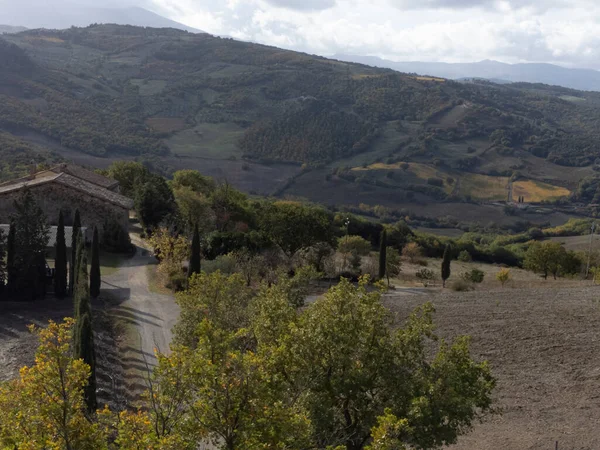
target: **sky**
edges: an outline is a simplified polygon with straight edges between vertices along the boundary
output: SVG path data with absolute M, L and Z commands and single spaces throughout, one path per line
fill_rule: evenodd
M 565 66 L 600 69 L 600 0 L 0 0 L 0 25 L 10 8 L 17 8 L 29 16 L 43 10 L 40 6 L 50 7 L 52 11 L 69 10 L 68 4 L 92 8 L 139 6 L 195 28 L 214 34 L 327 56 L 338 54 L 371 55 L 397 61 L 424 61 L 471 62 L 492 59 L 510 63 L 523 62 L 548 62 Z
M 551 62 L 570 67 L 584 67 L 600 69 L 600 3 L 596 0 L 139 0 L 146 3 L 146 7 L 187 25 L 215 34 L 328 56 L 341 53 L 377 56 L 398 61 L 427 61 L 468 62 L 493 59 L 505 62 Z

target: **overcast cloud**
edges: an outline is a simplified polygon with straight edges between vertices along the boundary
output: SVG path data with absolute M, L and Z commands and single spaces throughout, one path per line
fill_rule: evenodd
M 8 17 L 12 7 L 28 2 L 43 4 L 57 10 L 65 4 L 74 3 L 91 7 L 122 6 L 140 6 L 192 27 L 215 34 L 328 56 L 339 53 L 377 56 L 398 61 L 427 61 L 468 62 L 491 59 L 507 62 L 550 62 L 567 66 L 600 69 L 600 1 L 594 0 L 101 0 L 0 0 L 0 24 L 3 16 Z M 30 13 L 38 8 L 26 8 Z

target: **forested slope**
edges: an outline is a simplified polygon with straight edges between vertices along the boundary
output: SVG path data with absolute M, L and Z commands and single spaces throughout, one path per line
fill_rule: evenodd
M 0 73 L 0 150 L 5 158 L 4 172 L 17 168 L 40 152 L 46 141 L 54 147 L 105 157 L 181 154 L 204 157 L 202 148 L 211 148 L 211 156 L 241 157 L 260 162 L 280 161 L 319 166 L 373 152 L 396 161 L 439 158 L 456 170 L 489 172 L 490 155 L 508 156 L 529 154 L 556 164 L 571 166 L 594 165 L 600 134 L 600 94 L 539 85 L 521 84 L 502 86 L 488 83 L 466 84 L 372 68 L 244 42 L 176 30 L 104 25 L 58 31 L 32 30 L 0 37 Z M 474 149 L 463 155 L 444 149 L 463 144 Z

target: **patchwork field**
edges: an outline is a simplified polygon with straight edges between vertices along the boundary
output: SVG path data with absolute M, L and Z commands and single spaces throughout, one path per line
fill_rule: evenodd
M 518 181 L 513 183 L 513 198 L 517 198 L 518 196 L 522 196 L 525 198 L 525 202 L 529 203 L 530 202 L 535 203 L 545 201 L 553 200 L 568 196 L 572 193 L 568 189 L 533 180 L 529 180 L 525 181 Z

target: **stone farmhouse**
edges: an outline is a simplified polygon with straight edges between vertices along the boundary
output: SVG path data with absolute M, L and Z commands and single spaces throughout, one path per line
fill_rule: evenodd
M 78 166 L 63 164 L 47 170 L 39 171 L 33 171 L 30 175 L 0 184 L 0 223 L 8 223 L 10 216 L 13 212 L 13 203 L 20 195 L 23 189 L 28 189 L 34 196 L 36 200 L 47 216 L 50 225 L 57 225 L 59 213 L 62 209 L 66 226 L 71 226 L 73 222 L 75 211 L 79 210 L 83 227 L 92 230 L 96 225 L 101 235 L 105 222 L 112 221 L 118 223 L 123 229 L 127 230 L 129 225 L 129 213 L 133 206 L 133 201 L 119 193 L 119 182 Z

